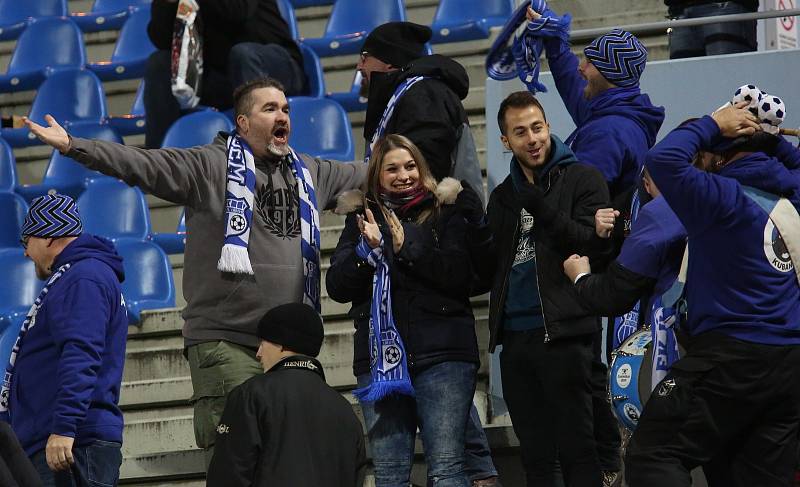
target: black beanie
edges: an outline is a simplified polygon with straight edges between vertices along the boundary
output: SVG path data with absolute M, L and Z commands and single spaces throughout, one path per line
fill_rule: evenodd
M 431 38 L 432 32 L 429 27 L 409 22 L 389 22 L 376 27 L 367 37 L 363 45 L 362 50 L 384 62 L 398 68 L 402 68 L 412 61 L 424 55 L 424 46 Z
M 290 303 L 275 307 L 267 312 L 260 321 L 258 327 L 258 336 L 265 340 L 284 347 L 289 350 L 297 353 L 313 357 L 318 356 L 324 337 L 323 324 L 320 316 L 313 308 L 306 304 L 300 303 Z

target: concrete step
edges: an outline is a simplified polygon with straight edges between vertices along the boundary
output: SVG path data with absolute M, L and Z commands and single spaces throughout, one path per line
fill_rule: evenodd
M 202 485 L 205 474 L 204 454 L 202 450 L 194 448 L 182 450 L 124 456 L 121 471 L 121 484 L 152 487 L 158 486 L 193 487 Z M 518 441 L 509 422 L 499 423 L 484 424 L 484 430 L 495 458 L 506 456 L 516 456 Z M 415 448 L 415 467 L 412 475 L 413 485 L 424 485 L 424 463 L 422 446 L 418 436 Z M 375 484 L 369 475 L 365 487 Z M 506 485 L 523 485 L 512 483 L 506 483 Z
M 186 400 L 191 397 L 191 387 L 186 385 L 190 375 L 188 363 L 183 354 L 184 348 L 183 337 L 176 333 L 168 336 L 129 336 L 123 380 L 121 405 L 128 409 L 154 404 L 178 402 Z M 319 358 L 326 371 L 327 382 L 333 387 L 345 389 L 355 387 L 355 379 L 352 373 L 353 333 L 352 323 L 342 320 L 333 325 L 326 325 L 325 337 Z M 476 330 L 478 337 L 479 350 L 483 353 L 488 350 L 488 309 L 476 306 Z M 488 363 L 483 363 L 481 373 L 488 371 Z

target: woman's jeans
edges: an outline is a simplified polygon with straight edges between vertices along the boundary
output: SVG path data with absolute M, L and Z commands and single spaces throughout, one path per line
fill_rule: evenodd
M 375 472 L 376 487 L 405 487 L 409 485 L 414 453 L 414 446 L 417 427 L 420 431 L 428 472 L 428 477 L 434 487 L 469 487 L 470 483 L 465 468 L 465 430 L 475 390 L 477 364 L 453 361 L 436 364 L 414 374 L 411 380 L 415 390 L 415 397 L 394 395 L 375 403 L 362 403 L 363 410 Z M 371 382 L 370 374 L 358 376 L 358 387 L 365 387 Z

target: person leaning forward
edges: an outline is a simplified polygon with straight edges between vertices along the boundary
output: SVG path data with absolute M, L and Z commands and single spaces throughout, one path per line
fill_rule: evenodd
M 185 251 L 184 292 L 187 304 L 183 311 L 183 335 L 192 378 L 195 434 L 197 444 L 211 456 L 216 426 L 227 396 L 233 388 L 262 371 L 254 353 L 258 346 L 257 323 L 266 311 L 280 304 L 303 301 L 319 305 L 319 235 L 306 236 L 301 229 L 301 210 L 322 210 L 335 205 L 336 196 L 341 192 L 360 187 L 367 166 L 323 160 L 302 154 L 295 161 L 289 143 L 291 131 L 290 108 L 280 83 L 268 77 L 241 85 L 234 94 L 237 140 L 222 131 L 211 144 L 187 149 L 170 148 L 146 150 L 103 141 L 73 138 L 50 116 L 46 117 L 49 127 L 44 127 L 26 119 L 27 127 L 44 142 L 89 168 L 121 179 L 161 198 L 186 207 L 187 242 Z M 255 179 L 251 189 L 241 188 L 252 197 L 252 221 L 249 227 L 249 244 L 233 253 L 247 252 L 242 262 L 251 264 L 252 273 L 221 271 L 218 266 L 229 223 L 241 223 L 237 215 L 226 215 L 226 193 L 232 182 L 226 181 L 228 154 L 227 143 L 237 141 L 252 151 Z M 234 206 L 247 201 L 243 198 L 229 203 Z M 310 209 L 307 195 L 315 205 Z
M 310 306 L 300 303 L 290 303 L 271 309 L 259 322 L 258 335 L 261 340 L 257 355 L 265 372 L 251 378 L 231 393 L 217 429 L 217 441 L 207 478 L 208 487 L 287 485 L 295 487 L 360 487 L 363 483 L 367 465 L 363 429 L 350 404 L 341 394 L 326 384 L 323 368 L 317 359 L 323 340 L 323 326 L 319 314 Z

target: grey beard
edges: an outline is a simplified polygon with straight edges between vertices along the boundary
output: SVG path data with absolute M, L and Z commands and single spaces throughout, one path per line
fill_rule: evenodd
M 290 150 L 288 144 L 283 146 L 279 147 L 270 142 L 267 147 L 268 152 L 275 156 L 279 157 L 283 157 L 289 154 Z

